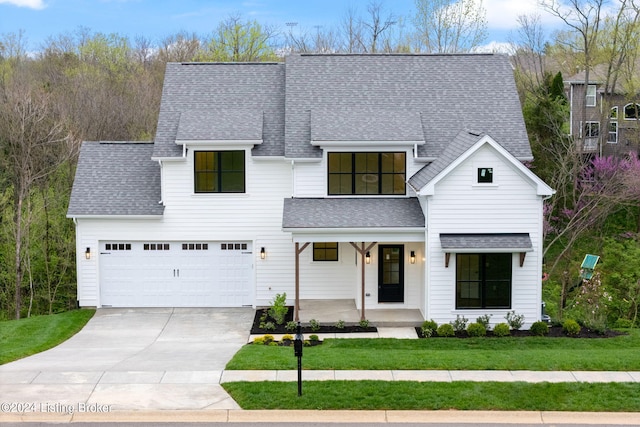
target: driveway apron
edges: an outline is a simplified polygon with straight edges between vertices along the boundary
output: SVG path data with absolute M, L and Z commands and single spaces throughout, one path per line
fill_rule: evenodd
M 55 348 L 33 356 L 0 366 L 0 394 L 6 402 L 29 406 L 27 411 L 59 413 L 86 410 L 98 411 L 133 410 L 174 410 L 239 409 L 237 405 L 219 384 L 224 366 L 239 348 L 247 342 L 255 311 L 250 308 L 158 308 L 154 309 L 99 309 L 82 331 Z

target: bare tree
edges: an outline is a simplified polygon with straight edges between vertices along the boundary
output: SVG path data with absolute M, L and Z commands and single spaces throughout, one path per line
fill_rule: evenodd
M 397 18 L 392 12 L 383 17 L 384 11 L 380 2 L 373 0 L 367 5 L 367 19 L 362 19 L 360 23 L 362 30 L 359 40 L 360 46 L 364 52 L 371 53 L 375 53 L 379 51 L 385 33 L 397 23 Z
M 158 58 L 161 63 L 174 62 L 184 62 L 193 61 L 199 54 L 201 47 L 201 41 L 195 33 L 188 33 L 183 31 L 166 37 L 161 41 L 158 51 Z
M 55 171 L 60 164 L 69 157 L 69 151 L 66 147 L 68 136 L 61 122 L 56 120 L 51 101 L 50 96 L 39 88 L 30 86 L 27 73 L 21 69 L 11 80 L 0 87 L 0 148 L 4 154 L 0 159 L 0 168 L 9 172 L 9 180 L 13 190 L 13 225 L 15 245 L 13 270 L 14 274 L 14 307 L 16 320 L 21 317 L 24 272 L 27 246 L 25 244 L 28 240 L 31 215 L 29 208 L 29 197 L 36 184 Z
M 431 53 L 447 53 L 468 52 L 479 46 L 487 38 L 487 29 L 486 12 L 482 4 L 482 0 L 415 0 L 417 12 L 414 18 L 414 22 L 423 51 Z

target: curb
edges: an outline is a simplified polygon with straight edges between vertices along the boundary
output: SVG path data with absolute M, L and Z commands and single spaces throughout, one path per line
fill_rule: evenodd
M 65 414 L 39 413 L 9 414 L 5 413 L 0 416 L 0 422 L 50 422 L 61 423 L 84 422 L 205 422 L 227 423 L 256 422 L 298 423 L 302 422 L 347 423 L 455 423 L 496 424 L 500 423 L 527 424 L 622 425 L 639 425 L 639 413 L 610 412 L 606 413 L 574 412 L 525 411 L 469 411 L 451 410 L 429 411 L 393 411 L 379 410 L 373 411 L 339 410 L 318 411 L 312 410 L 225 410 L 169 411 L 153 410 L 151 411 L 117 411 L 106 413 L 87 413 Z

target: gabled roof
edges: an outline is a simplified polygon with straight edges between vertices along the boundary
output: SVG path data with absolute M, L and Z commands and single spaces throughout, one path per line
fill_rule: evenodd
M 536 189 L 537 195 L 548 196 L 555 194 L 553 190 L 500 144 L 494 140 L 491 136 L 478 134 L 467 131 L 461 131 L 438 159 L 422 168 L 407 181 L 414 189 L 422 195 L 429 195 L 434 194 L 436 184 L 461 163 L 471 156 L 485 144 L 490 146 L 525 177 Z
M 133 215 L 134 216 L 158 216 L 163 214 L 164 207 L 161 203 L 160 168 L 156 161 L 150 160 L 154 144 L 135 142 L 84 142 L 81 147 L 76 173 L 67 214 L 68 217 Z
M 511 66 L 506 56 L 490 54 L 431 55 L 415 54 L 328 55 L 324 54 L 300 54 L 288 56 L 286 60 L 286 110 L 285 155 L 292 158 L 320 158 L 322 149 L 311 144 L 312 138 L 340 138 L 340 134 L 352 137 L 354 124 L 358 127 L 370 126 L 372 131 L 378 130 L 382 136 L 388 137 L 390 130 L 384 126 L 395 113 L 407 112 L 407 119 L 420 122 L 408 124 L 412 129 L 422 129 L 421 139 L 426 143 L 418 148 L 419 157 L 438 157 L 462 129 L 473 129 L 489 134 L 505 144 L 505 148 L 518 158 L 528 159 L 532 157 Z M 332 111 L 335 120 L 315 120 Z M 411 131 L 406 137 L 414 137 L 415 132 Z M 373 138 L 368 131 L 364 139 Z M 315 128 L 320 125 L 329 127 L 325 129 Z
M 227 140 L 246 140 L 249 135 L 252 139 L 258 130 L 263 141 L 262 145 L 256 145 L 252 152 L 253 156 L 284 156 L 284 64 L 278 63 L 168 63 L 166 69 L 153 157 L 157 158 L 178 157 L 182 156 L 182 147 L 176 144 L 176 140 L 195 138 L 223 138 Z M 216 122 L 202 123 L 203 128 L 197 128 L 197 118 L 206 116 L 220 120 Z M 231 109 L 238 113 L 234 116 L 224 112 Z M 259 124 L 256 119 L 263 120 Z

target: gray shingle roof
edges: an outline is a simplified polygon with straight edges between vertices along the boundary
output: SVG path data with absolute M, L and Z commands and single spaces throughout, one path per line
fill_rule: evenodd
M 521 250 L 531 250 L 533 246 L 530 237 L 528 233 L 497 233 L 493 234 L 440 234 L 441 247 L 445 250 L 449 250 L 453 251 L 458 250 L 495 249 L 504 249 Z
M 184 111 L 180 115 L 176 139 L 181 140 L 261 140 L 263 135 L 263 112 L 256 109 L 237 109 L 233 108 L 225 109 L 218 108 L 206 111 Z
M 292 198 L 284 200 L 283 223 L 283 229 L 310 228 L 330 228 L 345 229 L 350 228 L 425 227 L 425 219 L 417 198 Z
M 411 177 L 408 181 L 411 186 L 416 189 L 421 189 L 461 155 L 482 138 L 482 135 L 466 131 L 461 131 L 444 150 L 440 156 L 434 161 L 422 168 Z
M 159 203 L 161 198 L 160 179 L 160 168 L 157 162 L 150 160 L 154 144 L 135 142 L 84 142 L 81 147 L 76 173 L 67 214 L 70 217 L 98 215 L 163 215 L 164 206 Z
M 388 111 L 409 111 L 420 114 L 425 145 L 418 148 L 421 157 L 438 157 L 462 129 L 473 129 L 490 135 L 516 157 L 530 159 L 531 153 L 511 66 L 506 56 L 490 54 L 432 55 L 380 55 L 325 55 L 302 54 L 286 57 L 286 109 L 285 156 L 295 158 L 312 158 L 321 156 L 321 149 L 310 145 L 312 119 L 315 111 L 338 111 L 347 113 L 338 117 L 326 132 L 331 135 L 351 135 L 351 126 L 355 123 L 374 123 Z
M 180 136 L 194 136 L 201 132 L 210 135 L 227 135 L 231 140 L 249 133 L 253 135 L 255 128 L 255 121 L 246 124 L 244 117 L 258 111 L 263 113 L 262 144 L 255 147 L 252 154 L 256 156 L 284 156 L 284 64 L 276 63 L 168 63 L 166 69 L 153 157 L 178 157 L 182 155 L 182 148 L 174 143 L 180 130 Z M 203 130 L 196 130 L 193 122 L 181 122 L 182 112 L 193 118 L 210 114 L 216 115 L 223 120 L 225 109 L 240 110 L 245 112 L 240 117 L 236 117 L 232 123 L 225 121 L 220 123 L 220 128 L 214 122 L 205 125 Z

